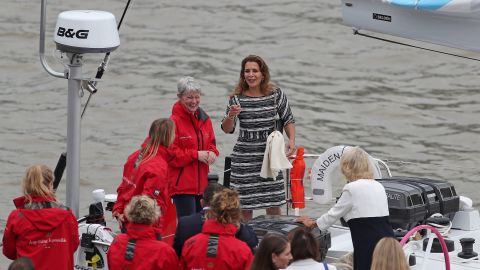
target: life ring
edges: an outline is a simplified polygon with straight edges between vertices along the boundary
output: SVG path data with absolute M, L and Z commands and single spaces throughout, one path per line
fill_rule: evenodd
M 338 145 L 340 146 L 335 146 L 328 149 L 317 158 L 312 167 L 311 172 L 311 189 L 314 202 L 321 204 L 331 203 L 332 199 L 332 184 L 341 181 L 345 182 L 345 178 L 341 172 L 340 165 L 340 159 L 342 155 L 350 146 Z M 382 174 L 377 161 L 376 161 L 370 156 L 372 166 L 375 179 L 381 178 Z

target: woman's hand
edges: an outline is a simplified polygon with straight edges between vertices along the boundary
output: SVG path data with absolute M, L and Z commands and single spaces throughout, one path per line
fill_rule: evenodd
M 233 119 L 239 115 L 241 111 L 241 106 L 239 105 L 232 105 L 231 104 L 230 109 L 227 116 L 229 119 Z
M 204 163 L 209 164 L 208 161 L 209 155 L 209 151 L 198 151 L 198 159 L 199 161 Z
M 317 225 L 316 221 L 307 216 L 301 216 L 296 219 L 296 222 L 299 222 L 305 225 L 306 227 L 311 228 L 317 227 Z
M 217 157 L 215 153 L 211 151 L 198 151 L 198 159 L 199 161 L 209 165 L 213 164 L 215 162 L 216 158 Z
M 123 214 L 117 212 L 113 212 L 112 214 L 113 218 L 117 219 L 118 223 L 119 223 L 120 227 L 122 227 L 122 223 L 126 222 L 125 221 L 125 218 Z
M 208 151 L 208 156 L 207 160 L 209 165 L 213 164 L 215 161 L 217 157 L 215 153 L 211 151 Z
M 287 146 L 286 153 L 286 155 L 287 157 L 295 154 L 296 152 L 296 150 L 295 141 L 289 140 L 289 142 Z

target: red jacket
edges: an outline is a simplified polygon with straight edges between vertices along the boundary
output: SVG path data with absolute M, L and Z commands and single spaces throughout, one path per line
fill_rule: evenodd
M 168 167 L 167 163 L 168 155 L 167 149 L 163 146 L 159 146 L 157 155 L 146 161 L 141 162 L 137 168 L 132 171 L 131 177 L 134 187 L 127 191 L 123 196 L 124 204 L 127 205 L 133 196 L 140 195 L 146 195 L 155 199 L 161 210 L 162 215 L 154 226 L 160 229 L 162 235 L 167 236 L 165 232 L 165 224 L 167 223 L 165 219 L 167 217 L 166 213 L 171 211 L 174 206 L 169 195 L 167 176 Z M 168 242 L 173 244 L 173 235 L 171 235 Z M 136 159 L 132 159 L 134 164 Z M 131 157 L 136 155 L 134 153 Z M 167 234 L 175 233 L 173 232 Z
M 162 269 L 167 270 L 174 270 L 178 269 L 178 260 L 174 249 L 163 242 L 156 240 L 155 230 L 152 226 L 143 224 L 127 224 L 127 233 L 117 235 L 109 248 L 107 256 L 109 268 L 111 270 L 158 270 Z M 131 238 L 136 240 L 133 250 L 133 257 L 130 261 L 126 259 L 126 251 L 128 242 Z
M 202 227 L 202 233 L 196 235 L 188 239 L 184 245 L 180 262 L 180 269 L 184 270 L 201 269 L 244 270 L 249 269 L 253 256 L 251 250 L 246 243 L 235 238 L 237 228 L 232 224 L 223 225 L 215 220 L 207 220 Z M 216 249 L 208 241 L 212 242 L 211 235 L 218 235 Z M 207 257 L 207 251 L 215 255 Z M 208 251 L 206 246 L 209 246 Z
M 216 140 L 210 117 L 200 108 L 193 114 L 187 111 L 179 101 L 173 105 L 171 118 L 175 123 L 176 127 L 175 132 L 175 140 L 169 151 L 174 159 L 169 161 L 169 169 L 170 195 L 181 194 L 188 194 L 195 195 L 202 194 L 208 183 L 208 178 L 209 166 L 198 160 L 198 151 L 213 151 L 218 157 L 219 153 L 216 147 Z
M 25 256 L 31 258 L 34 264 L 35 270 L 60 269 L 73 269 L 74 265 L 74 260 L 73 255 L 79 245 L 78 224 L 72 212 L 52 199 L 48 199 L 37 196 L 33 196 L 30 206 L 25 204 L 25 197 L 21 197 L 14 199 L 14 203 L 17 209 L 12 211 L 8 218 L 7 224 L 3 236 L 3 254 L 9 259 L 14 260 L 20 257 Z
M 116 212 L 119 213 L 123 213 L 127 203 L 130 198 L 125 198 L 125 194 L 128 194 L 131 190 L 135 189 L 136 186 L 133 180 L 133 173 L 138 168 L 135 168 L 135 163 L 141 151 L 141 149 L 129 155 L 126 162 L 124 166 L 122 181 L 117 189 L 117 199 L 113 208 L 112 213 Z

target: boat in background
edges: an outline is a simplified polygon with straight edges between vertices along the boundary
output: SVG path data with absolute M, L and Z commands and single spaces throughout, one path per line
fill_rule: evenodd
M 343 23 L 354 28 L 356 31 L 365 30 L 436 44 L 476 52 L 480 52 L 480 1 L 476 0 L 355 0 L 342 0 L 342 11 Z
M 453 186 L 447 182 L 422 178 L 391 177 L 379 181 L 385 186 L 389 203 L 390 220 L 394 228 L 400 227 L 398 233 L 404 248 L 411 269 L 448 269 L 463 270 L 480 268 L 478 257 L 480 250 L 480 220 L 479 211 L 474 208 L 471 199 L 457 195 Z M 480 52 L 480 1 L 475 0 L 341 0 L 343 24 L 353 27 L 354 33 L 365 30 L 475 52 Z M 331 236 L 331 246 L 328 255 L 332 261 L 353 250 L 350 233 L 347 227 L 335 225 L 329 229 Z M 421 230 L 424 234 L 416 234 L 417 230 Z

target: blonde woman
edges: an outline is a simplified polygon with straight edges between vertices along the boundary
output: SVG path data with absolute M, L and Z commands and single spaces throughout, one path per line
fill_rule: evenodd
M 344 187 L 341 196 L 335 205 L 325 214 L 316 220 L 312 220 L 308 217 L 301 217 L 297 220 L 309 227 L 313 227 L 317 226 L 322 230 L 326 230 L 338 220 L 342 217 L 345 219 L 350 229 L 354 250 L 354 270 L 370 270 L 372 254 L 376 244 L 382 237 L 393 237 L 393 230 L 388 220 L 389 214 L 387 197 L 384 187 L 379 183 L 373 179 L 373 169 L 371 166 L 369 155 L 362 149 L 358 147 L 352 147 L 345 151 L 341 157 L 340 162 L 341 170 L 348 182 Z
M 394 238 L 389 237 L 385 237 L 380 240 L 377 244 L 374 250 L 372 260 L 371 270 L 410 270 L 409 266 L 402 248 L 398 241 Z
M 35 165 L 28 168 L 22 184 L 23 188 L 23 196 L 14 199 L 14 203 L 17 209 L 13 210 L 8 218 L 3 238 L 3 254 L 8 258 L 12 260 L 22 257 L 29 257 L 33 262 L 35 269 L 40 270 L 52 269 L 52 266 L 57 269 L 73 269 L 74 264 L 73 255 L 79 245 L 78 225 L 73 213 L 69 209 L 58 202 L 53 191 L 53 183 L 54 177 L 51 169 L 44 165 Z
M 175 137 L 175 126 L 172 120 L 165 118 L 161 118 L 152 122 L 149 132 L 149 135 L 141 149 L 130 155 L 124 168 L 124 177 L 122 182 L 117 190 L 118 194 L 116 202 L 113 211 L 113 216 L 117 218 L 123 227 L 128 220 L 124 217 L 124 206 L 128 204 L 133 196 L 140 195 L 146 195 L 156 200 L 163 214 L 160 219 L 156 222 L 155 226 L 161 228 L 164 234 L 165 221 L 162 217 L 165 215 L 166 211 L 173 207 L 168 191 L 168 181 L 167 177 L 168 167 L 167 160 L 169 160 L 168 147 L 172 144 Z M 173 243 L 173 236 L 172 239 L 168 241 Z M 128 176 L 125 171 L 129 171 Z
M 125 214 L 128 221 L 126 233 L 117 235 L 108 250 L 108 264 L 110 270 L 131 269 L 154 270 L 174 270 L 178 268 L 178 259 L 172 247 L 162 241 L 158 241 L 155 229 L 153 225 L 160 216 L 160 211 L 155 201 L 148 196 L 134 196 L 125 209 Z
M 188 239 L 185 243 L 183 247 L 180 265 L 181 269 L 215 269 L 248 270 L 253 258 L 252 252 L 246 243 L 234 237 L 240 225 L 241 214 L 239 197 L 236 191 L 227 189 L 215 194 L 211 203 L 208 218 L 203 225 L 201 233 Z

